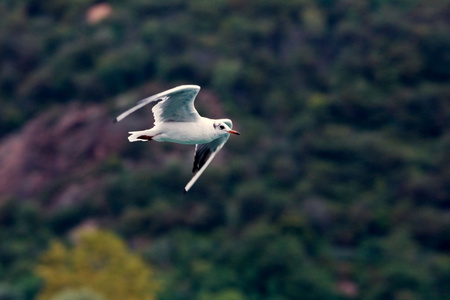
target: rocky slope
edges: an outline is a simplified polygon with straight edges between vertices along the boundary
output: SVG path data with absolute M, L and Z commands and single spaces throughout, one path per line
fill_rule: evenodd
M 126 133 L 123 127 L 114 125 L 107 110 L 100 105 L 88 105 L 74 104 L 67 107 L 59 107 L 46 112 L 32 120 L 21 130 L 4 139 L 0 145 L 0 201 L 10 197 L 23 198 L 32 198 L 48 188 L 58 179 L 84 173 L 109 156 L 120 151 L 126 143 Z M 69 193 L 76 194 L 82 191 L 82 189 L 72 187 Z

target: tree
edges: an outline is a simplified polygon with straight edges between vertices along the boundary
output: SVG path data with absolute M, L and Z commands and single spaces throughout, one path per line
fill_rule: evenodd
M 138 256 L 128 251 L 123 241 L 112 233 L 105 231 L 90 231 L 81 233 L 74 247 L 68 247 L 57 241 L 53 242 L 49 248 L 43 255 L 36 270 L 38 275 L 44 279 L 45 285 L 38 298 L 42 300 L 50 298 L 69 288 L 75 289 L 86 288 L 108 299 L 153 300 L 160 285 L 152 277 L 152 269 Z
M 105 298 L 94 292 L 88 289 L 84 288 L 80 289 L 66 289 L 52 297 L 51 300 L 105 300 Z

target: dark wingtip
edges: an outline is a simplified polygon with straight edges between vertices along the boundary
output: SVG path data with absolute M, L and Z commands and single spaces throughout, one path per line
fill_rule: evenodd
M 183 194 L 186 194 L 187 192 L 187 190 L 185 189 L 183 189 Z
M 114 118 L 112 122 L 113 122 L 113 124 L 117 123 L 118 122 L 117 118 Z

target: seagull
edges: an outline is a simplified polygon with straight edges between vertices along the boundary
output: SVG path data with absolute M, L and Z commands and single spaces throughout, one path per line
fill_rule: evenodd
M 211 119 L 200 116 L 194 106 L 194 100 L 200 89 L 198 85 L 181 85 L 141 100 L 133 107 L 116 117 L 114 121 L 118 122 L 139 109 L 150 103 L 157 103 L 152 109 L 154 120 L 154 127 L 150 129 L 138 131 L 130 131 L 128 139 L 130 142 L 145 141 L 169 142 L 182 144 L 195 145 L 195 151 L 193 169 L 194 175 L 184 188 L 184 193 L 187 193 L 224 145 L 231 134 L 240 135 L 238 131 L 232 129 L 232 121 L 229 119 Z

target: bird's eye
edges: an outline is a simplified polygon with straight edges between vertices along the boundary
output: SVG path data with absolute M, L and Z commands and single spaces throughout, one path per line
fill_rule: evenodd
M 219 127 L 221 130 L 225 129 L 225 126 L 224 125 L 220 125 Z

